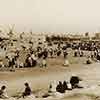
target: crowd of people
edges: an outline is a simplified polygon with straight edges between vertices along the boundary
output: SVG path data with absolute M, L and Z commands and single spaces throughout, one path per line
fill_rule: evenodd
M 59 41 L 53 42 L 55 41 L 49 42 L 46 41 L 42 43 L 38 43 L 38 44 L 35 48 L 35 43 L 29 40 L 30 41 L 25 41 L 21 40 L 21 42 L 17 42 L 5 40 L 0 42 L 0 52 L 5 52 L 5 54 L 4 55 L 0 57 L 0 68 L 10 68 L 10 71 L 13 71 L 13 69 L 18 68 L 26 68 L 39 66 L 40 68 L 44 68 L 48 67 L 48 58 L 54 59 L 52 58 L 59 59 L 60 56 L 63 56 L 63 66 L 69 66 L 70 64 L 68 57 L 70 54 L 68 51 L 69 47 L 73 52 L 73 57 L 86 57 L 86 64 L 91 64 L 93 60 L 94 61 L 96 62 L 100 61 L 100 47 L 99 42 L 92 42 L 90 41 L 86 42 L 82 42 L 82 41 L 75 43 L 77 42 L 63 42 Z M 55 87 L 54 84 L 50 84 L 48 91 L 48 95 L 46 94 L 43 95 L 44 98 L 50 95 L 55 92 L 64 93 L 67 91 L 65 90 L 72 90 L 75 88 L 84 88 L 80 86 L 79 85 L 79 81 L 81 81 L 82 80 L 78 78 L 80 77 L 74 76 L 73 75 L 70 79 L 70 82 L 62 81 L 64 82 L 60 81 L 59 82 Z M 32 90 L 27 82 L 26 84 L 25 82 L 25 90 L 22 94 L 21 97 L 24 98 L 32 94 Z M 6 91 L 6 86 L 2 86 L 0 90 L 0 98 L 6 99 L 4 98 L 9 98 Z M 14 51 L 11 50 L 11 48 L 14 48 Z M 13 47 L 15 46 L 16 48 Z M 23 60 L 21 59 L 24 58 Z
M 47 61 L 48 57 L 54 58 L 53 57 L 59 58 L 58 57 L 62 55 L 63 55 L 64 60 L 64 64 L 62 65 L 67 66 L 69 66 L 68 56 L 69 52 L 68 54 L 68 48 L 71 48 L 74 52 L 74 57 L 84 57 L 86 55 L 87 59 L 86 63 L 88 64 L 92 63 L 92 59 L 93 61 L 94 59 L 98 61 L 100 60 L 100 49 L 99 42 L 82 42 L 80 41 L 79 43 L 73 42 L 59 42 L 59 41 L 55 43 L 53 42 L 49 42 L 51 43 L 46 42 L 46 41 L 40 44 L 38 43 L 39 44 L 35 47 L 34 48 L 35 43 L 31 41 L 25 42 L 20 45 L 20 42 L 16 42 L 16 46 L 13 42 L 8 41 L 8 43 L 5 39 L 5 41 L 1 42 L 0 48 L 1 50 L 0 52 L 5 52 L 5 54 L 3 58 L 6 60 L 6 64 L 5 65 L 4 60 L 3 60 L 1 56 L 0 61 L 0 67 L 16 68 L 29 67 L 34 67 L 38 65 L 43 68 L 46 68 L 48 64 Z M 85 55 L 85 51 L 91 52 L 88 54 L 86 54 Z M 19 60 L 23 57 L 24 57 L 24 59 L 23 61 Z M 11 48 L 14 48 L 14 51 L 10 51 Z M 27 44 L 27 46 L 24 45 Z M 13 47 L 15 46 L 16 48 Z M 13 52 L 13 56 L 12 54 Z M 22 54 L 23 52 L 23 56 Z

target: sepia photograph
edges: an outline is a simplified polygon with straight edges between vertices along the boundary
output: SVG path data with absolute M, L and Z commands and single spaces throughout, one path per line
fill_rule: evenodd
M 99 13 L 100 7 L 100 0 L 0 0 L 0 100 L 100 100 L 100 11 Z

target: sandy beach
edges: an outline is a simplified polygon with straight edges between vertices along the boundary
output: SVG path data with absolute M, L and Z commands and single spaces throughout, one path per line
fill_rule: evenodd
M 65 94 L 69 96 L 62 98 L 62 100 L 67 100 L 66 97 L 69 100 L 85 100 L 78 95 L 79 94 L 83 96 L 81 97 L 87 98 L 91 98 L 86 100 L 92 100 L 91 97 L 91 95 L 99 96 L 100 90 L 100 72 L 99 74 L 100 67 L 100 63 L 95 63 L 88 65 L 87 65 L 82 62 L 85 62 L 85 58 L 74 58 L 70 59 L 70 64 L 72 59 L 74 62 L 67 67 L 62 66 L 63 60 L 62 56 L 57 59 L 55 58 L 48 58 L 48 67 L 46 68 L 39 68 L 38 66 L 34 68 L 26 68 L 16 69 L 16 71 L 15 72 L 3 71 L 5 72 L 0 72 L 0 85 L 6 85 L 7 87 L 7 91 L 9 96 L 13 96 L 20 93 L 24 90 L 24 83 L 27 82 L 29 83 L 31 88 L 32 88 L 34 94 L 40 96 L 44 93 L 47 92 L 50 82 L 54 81 L 55 79 L 56 81 L 63 80 L 61 81 L 65 80 L 69 81 L 70 77 L 74 74 L 75 74 L 82 78 L 83 80 L 81 84 L 83 85 L 84 89 L 77 89 L 73 90 L 70 92 L 66 91 L 68 92 Z M 67 94 L 74 94 L 70 96 Z M 80 60 L 80 61 L 78 64 L 77 61 Z M 73 95 L 77 95 L 76 94 L 79 96 L 73 96 Z M 85 95 L 89 95 L 89 97 Z M 39 94 L 40 92 L 40 95 Z

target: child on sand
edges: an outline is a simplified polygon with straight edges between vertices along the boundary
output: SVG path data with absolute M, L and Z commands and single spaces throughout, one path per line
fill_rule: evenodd
M 9 98 L 8 97 L 6 90 L 6 86 L 2 86 L 0 90 L 0 98 L 5 99 Z
M 30 88 L 28 83 L 23 84 L 25 85 L 25 90 L 22 95 L 24 99 L 25 96 L 27 96 L 31 95 L 31 88 Z

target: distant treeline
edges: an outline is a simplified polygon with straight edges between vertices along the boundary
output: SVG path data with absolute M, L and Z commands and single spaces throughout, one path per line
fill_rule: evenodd
M 53 35 L 51 36 L 46 36 L 46 40 L 47 42 L 56 41 L 82 41 L 80 40 L 85 41 L 83 40 L 89 41 L 89 39 L 90 41 L 90 37 L 76 37 L 72 36 L 74 37 L 61 36 L 57 35 L 58 36 Z M 100 40 L 100 38 L 98 37 L 92 37 L 91 39 L 94 40 Z
M 62 36 L 62 37 L 58 35 L 58 36 L 51 35 L 53 36 L 48 37 L 50 36 L 46 36 L 46 41 L 50 42 L 51 41 L 71 41 L 76 40 L 80 40 L 82 38 L 73 38 L 75 37 L 71 38 Z

